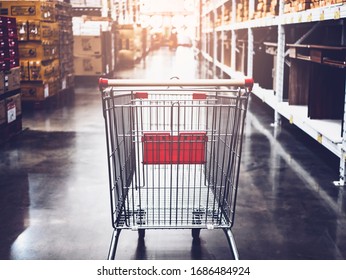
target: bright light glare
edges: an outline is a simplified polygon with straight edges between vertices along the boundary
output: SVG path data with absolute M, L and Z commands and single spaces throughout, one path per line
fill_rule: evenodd
M 188 11 L 193 11 L 194 9 L 194 1 L 192 0 L 185 0 L 184 3 L 184 8 Z
M 189 12 L 193 11 L 194 7 L 194 0 L 158 0 L 145 0 L 141 1 L 141 11 L 146 12 L 152 12 L 163 13 L 168 12 L 177 13 L 185 11 L 189 11 Z
M 171 26 L 172 22 L 172 20 L 170 16 L 165 16 L 163 19 L 163 25 L 166 26 Z
M 187 27 L 193 27 L 195 24 L 195 17 L 191 15 L 189 16 L 185 16 L 184 19 L 184 25 Z
M 150 24 L 152 28 L 160 28 L 162 26 L 163 20 L 162 16 L 158 15 L 155 15 L 151 17 L 150 20 Z
M 147 28 L 150 24 L 150 16 L 145 15 L 141 15 L 140 20 L 141 25 L 143 28 Z
M 179 29 L 179 28 L 183 27 L 184 23 L 185 23 L 184 20 L 184 16 L 180 15 L 176 15 L 172 17 L 172 26 Z

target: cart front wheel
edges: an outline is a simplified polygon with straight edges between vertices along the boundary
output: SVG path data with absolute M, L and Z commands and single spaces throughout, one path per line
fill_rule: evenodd
M 139 239 L 144 239 L 145 235 L 145 229 L 139 229 L 138 231 L 138 235 Z
M 199 239 L 200 234 L 200 230 L 202 229 L 197 228 L 196 229 L 192 229 L 192 235 L 193 239 Z

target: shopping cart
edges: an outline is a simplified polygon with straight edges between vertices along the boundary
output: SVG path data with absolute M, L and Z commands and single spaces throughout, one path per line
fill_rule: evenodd
M 242 143 L 242 138 L 249 94 L 253 84 L 252 78 L 236 81 L 223 79 L 219 80 L 200 80 L 192 81 L 170 80 L 166 82 L 155 82 L 144 80 L 125 80 L 100 78 L 99 83 L 101 92 L 106 134 L 110 193 L 113 233 L 108 258 L 114 259 L 119 236 L 122 229 L 138 230 L 139 238 L 144 238 L 146 229 L 191 229 L 193 238 L 198 240 L 201 229 L 223 229 L 235 259 L 239 258 L 234 238 L 231 230 L 234 220 Z

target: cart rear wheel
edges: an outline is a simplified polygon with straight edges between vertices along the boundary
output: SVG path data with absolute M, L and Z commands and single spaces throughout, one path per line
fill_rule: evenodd
M 202 230 L 198 228 L 196 229 L 192 229 L 192 235 L 193 239 L 199 239 L 200 234 L 200 230 Z
M 145 229 L 139 229 L 138 232 L 138 236 L 140 239 L 144 239 L 145 235 Z

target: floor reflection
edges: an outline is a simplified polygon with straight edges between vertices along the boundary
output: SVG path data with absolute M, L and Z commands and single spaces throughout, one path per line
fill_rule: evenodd
M 89 83 L 77 81 L 74 99 L 71 103 L 59 108 L 43 110 L 25 114 L 23 120 L 24 131 L 18 138 L 0 148 L 0 259 L 106 259 L 112 232 L 104 129 L 100 98 L 96 80 Z M 346 197 L 344 188 L 336 188 L 332 183 L 338 176 L 338 161 L 325 152 L 315 140 L 308 137 L 288 123 L 283 122 L 281 129 L 272 128 L 273 114 L 262 102 L 252 97 L 245 131 L 238 197 L 233 232 L 241 259 L 346 259 Z M 137 232 L 123 230 L 120 237 L 116 257 L 123 260 L 138 259 L 205 259 L 230 260 L 232 256 L 223 230 L 202 230 L 200 242 L 192 240 L 190 230 L 148 231 L 144 240 L 139 242 Z M 119 69 L 115 75 L 120 78 L 170 79 L 181 67 L 186 66 L 179 74 L 186 77 L 197 76 L 205 78 L 211 73 L 206 63 L 192 62 L 192 54 L 189 49 L 173 52 L 163 48 L 153 52 L 147 57 L 145 67 L 141 63 L 130 69 Z M 191 57 L 186 58 L 176 56 L 184 54 Z
M 30 203 L 29 194 L 29 186 L 27 174 L 19 172 L 15 173 L 11 172 L 5 176 L 1 173 L 0 188 L 0 259 L 9 259 L 11 254 L 11 248 L 12 244 L 23 231 L 30 225 L 30 221 L 28 213 L 28 208 Z

